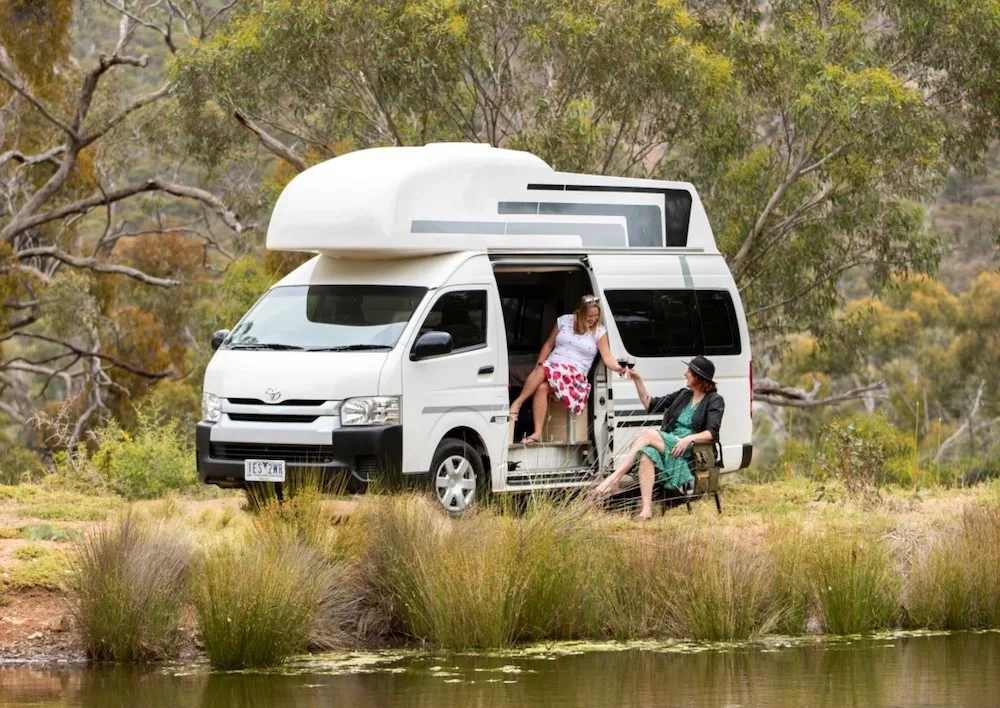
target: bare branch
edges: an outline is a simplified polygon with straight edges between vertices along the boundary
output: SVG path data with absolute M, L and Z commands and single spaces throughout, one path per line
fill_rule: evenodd
M 774 380 L 765 378 L 755 383 L 753 397 L 753 401 L 771 404 L 777 406 L 803 408 L 814 408 L 832 405 L 860 399 L 877 391 L 885 391 L 886 387 L 885 382 L 879 382 L 866 386 L 856 388 L 841 394 L 824 398 L 815 398 L 819 390 L 819 382 L 815 381 L 812 391 L 791 387 L 783 386 Z
M 57 166 L 61 163 L 56 158 L 65 151 L 65 146 L 58 146 L 43 153 L 35 155 L 28 155 L 18 150 L 14 149 L 8 151 L 0 154 L 0 168 L 8 161 L 16 162 L 23 166 L 30 166 L 46 162 Z
M 248 130 L 255 135 L 266 148 L 301 172 L 306 170 L 308 166 L 304 159 L 296 152 L 269 134 L 238 108 L 234 113 L 235 119 Z
M 99 129 L 92 132 L 81 139 L 79 145 L 80 149 L 84 148 L 104 135 L 132 113 L 137 110 L 166 96 L 171 89 L 171 85 L 167 83 L 155 91 L 135 99 L 119 112 Z
M 177 374 L 171 370 L 160 372 L 149 372 L 133 366 L 121 360 L 98 351 L 90 351 L 64 341 L 44 335 L 20 331 L 12 331 L 0 337 L 0 341 L 5 341 L 14 337 L 23 337 L 46 342 L 62 346 L 83 357 L 95 358 L 139 376 L 152 379 L 173 378 Z
M 219 198 L 205 190 L 169 182 L 156 177 L 142 182 L 132 184 L 78 201 L 19 221 L 14 219 L 0 234 L 8 241 L 23 232 L 49 222 L 75 214 L 83 214 L 96 207 L 113 203 L 144 192 L 162 191 L 180 197 L 194 199 L 211 207 L 233 231 L 240 235 L 245 229 L 234 212 L 229 210 Z
M 26 249 L 19 251 L 17 255 L 19 259 L 40 256 L 54 258 L 73 267 L 89 269 L 98 272 L 122 274 L 148 284 L 163 287 L 175 287 L 181 283 L 177 280 L 152 276 L 139 270 L 127 266 L 105 263 L 92 258 L 77 257 L 63 251 L 54 246 L 45 246 Z
M 986 384 L 986 380 L 981 380 L 973 404 L 967 417 L 960 427 L 942 443 L 934 459 L 935 463 L 939 462 L 945 453 L 964 433 L 968 431 L 981 405 Z

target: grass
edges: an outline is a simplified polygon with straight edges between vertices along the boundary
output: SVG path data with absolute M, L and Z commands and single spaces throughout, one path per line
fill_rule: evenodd
M 106 548 L 87 592 L 105 627 L 122 624 L 87 645 L 94 657 L 139 660 L 171 655 L 179 606 L 192 603 L 213 667 L 236 668 L 272 665 L 308 648 L 357 646 L 359 638 L 387 641 L 410 638 L 448 649 L 505 647 L 528 641 L 644 637 L 735 641 L 770 634 L 857 634 L 895 627 L 1000 628 L 1000 483 L 964 490 L 887 491 L 877 509 L 858 504 L 836 487 L 795 481 L 771 485 L 732 485 L 723 496 L 724 514 L 719 517 L 711 503 L 696 503 L 690 516 L 681 508 L 642 526 L 558 496 L 535 495 L 524 505 L 491 504 L 452 520 L 431 498 L 414 495 L 368 496 L 346 520 L 334 516 L 339 504 L 323 498 L 318 487 L 302 486 L 282 504 L 266 499 L 241 512 L 234 504 L 193 511 L 177 497 L 139 503 L 126 542 L 119 521 L 103 527 L 105 535 L 74 541 L 83 549 Z M 64 586 L 69 556 L 53 544 L 74 530 L 58 524 L 33 523 L 14 530 L 32 541 L 9 558 L 6 587 Z M 200 547 L 194 582 L 182 589 L 168 578 L 155 583 L 172 589 L 173 610 L 136 612 L 135 606 L 161 601 L 126 574 L 134 571 L 149 585 L 149 557 L 179 544 L 189 550 L 188 537 Z M 0 510 L 15 518 L 26 506 L 72 504 L 65 490 L 31 488 L 8 493 L 0 486 Z M 136 639 L 138 625 L 149 621 L 149 636 L 168 640 Z M 90 499 L 79 506 L 107 504 L 106 500 Z M 121 561 L 134 552 L 142 563 Z
M 70 580 L 71 557 L 65 550 L 48 548 L 32 542 L 20 548 L 13 554 L 20 562 L 7 572 L 3 585 L 7 590 L 31 588 L 41 588 L 61 590 L 66 588 Z
M 74 570 L 74 582 L 78 598 L 75 614 L 86 653 L 93 659 L 128 663 L 162 659 L 171 656 L 177 645 L 179 620 L 183 606 L 191 556 L 191 546 L 178 533 L 166 533 L 164 527 L 127 512 L 115 523 L 96 530 L 81 543 Z
M 221 544 L 207 552 L 201 560 L 194 590 L 194 603 L 204 645 L 212 666 L 218 669 L 237 669 L 272 666 L 313 644 L 328 646 L 336 642 L 336 632 L 347 620 L 338 616 L 351 598 L 337 567 L 324 560 L 315 550 L 299 542 L 275 543 L 237 547 L 232 544 Z
M 909 575 L 906 593 L 906 608 L 911 624 L 918 627 L 954 630 L 962 629 L 995 628 L 1000 626 L 1000 506 L 981 503 L 965 511 L 960 527 L 940 537 L 920 554 Z

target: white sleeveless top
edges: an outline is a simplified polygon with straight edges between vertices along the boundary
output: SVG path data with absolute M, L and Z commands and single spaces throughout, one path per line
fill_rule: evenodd
M 551 362 L 569 364 L 586 375 L 589 371 L 598 353 L 598 342 L 607 330 L 603 325 L 598 325 L 594 334 L 588 333 L 577 335 L 573 329 L 574 315 L 568 314 L 562 316 L 557 319 L 558 332 L 553 350 L 547 360 Z

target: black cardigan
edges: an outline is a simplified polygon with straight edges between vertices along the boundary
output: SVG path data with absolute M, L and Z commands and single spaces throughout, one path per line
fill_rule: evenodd
M 712 392 L 705 395 L 696 409 L 692 422 L 692 432 L 696 433 L 708 430 L 712 432 L 714 442 L 718 442 L 720 429 L 725 407 L 724 398 L 716 392 Z M 676 424 L 678 417 L 694 396 L 690 389 L 684 388 L 661 397 L 651 397 L 648 409 L 649 414 L 663 412 L 663 419 L 661 429 L 665 432 L 671 432 Z

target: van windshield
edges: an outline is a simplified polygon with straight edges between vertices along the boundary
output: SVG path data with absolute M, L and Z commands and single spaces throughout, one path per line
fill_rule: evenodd
M 228 349 L 255 349 L 333 351 L 388 350 L 394 347 L 415 310 L 428 291 L 422 287 L 369 285 L 300 285 L 277 287 L 268 292 L 240 322 L 221 347 Z

